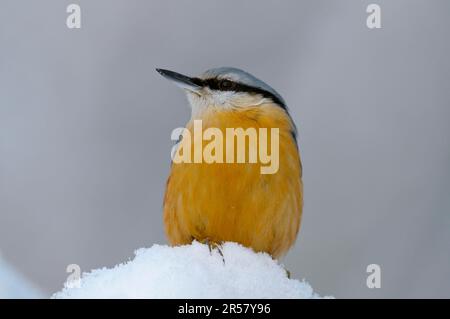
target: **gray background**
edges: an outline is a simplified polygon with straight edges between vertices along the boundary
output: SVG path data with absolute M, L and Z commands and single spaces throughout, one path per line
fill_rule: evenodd
M 78 263 L 84 271 L 121 262 L 132 256 L 134 249 L 165 242 L 161 216 L 162 197 L 169 168 L 172 130 L 188 121 L 190 111 L 183 93 L 154 72 L 154 67 L 162 67 L 193 75 L 216 66 L 236 66 L 247 70 L 269 83 L 283 95 L 299 128 L 299 140 L 304 166 L 305 201 L 303 225 L 297 244 L 284 261 L 295 277 L 306 278 L 320 294 L 331 294 L 337 297 L 450 297 L 450 124 L 449 1 L 376 1 L 382 8 L 382 30 L 369 30 L 366 26 L 366 7 L 370 1 L 192 1 L 60 1 L 31 1 L 1 0 L 0 8 L 0 249 L 5 257 L 48 293 L 59 290 L 66 277 L 65 268 L 69 263 Z M 65 25 L 67 5 L 73 2 L 82 6 L 82 29 L 70 31 Z M 382 289 L 366 288 L 366 266 L 372 262 L 382 266 Z

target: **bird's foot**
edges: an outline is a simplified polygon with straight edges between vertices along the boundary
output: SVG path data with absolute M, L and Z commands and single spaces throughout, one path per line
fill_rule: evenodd
M 285 271 L 286 275 L 288 279 L 291 279 L 291 272 L 283 265 L 281 265 L 282 267 Z
M 288 279 L 291 279 L 291 272 L 287 269 L 285 269 L 286 273 Z
M 222 258 L 223 263 L 225 264 L 224 253 L 223 255 L 222 248 L 222 242 L 216 242 L 209 240 L 211 239 L 206 238 L 206 239 L 202 241 L 202 243 L 207 245 L 210 253 L 211 255 L 213 250 L 217 250 L 221 256 Z

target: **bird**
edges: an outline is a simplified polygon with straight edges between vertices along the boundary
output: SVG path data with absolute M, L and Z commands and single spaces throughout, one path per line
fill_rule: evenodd
M 300 228 L 303 206 L 302 165 L 298 145 L 296 126 L 281 95 L 270 86 L 246 71 L 232 67 L 220 67 L 207 70 L 198 76 L 192 77 L 165 69 L 155 69 L 158 73 L 184 90 L 191 108 L 191 116 L 184 129 L 193 134 L 195 121 L 201 121 L 203 129 L 214 128 L 225 134 L 227 128 L 278 129 L 278 140 L 279 167 L 275 173 L 261 174 L 262 161 L 241 163 L 231 162 L 171 163 L 170 173 L 167 181 L 163 204 L 163 217 L 166 235 L 170 244 L 174 246 L 186 245 L 196 241 L 217 247 L 226 242 L 234 242 L 258 252 L 264 252 L 277 259 L 285 255 L 295 242 Z M 246 156 L 257 150 L 247 149 Z

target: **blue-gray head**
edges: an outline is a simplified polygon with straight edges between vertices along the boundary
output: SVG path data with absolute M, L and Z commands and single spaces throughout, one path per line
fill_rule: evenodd
M 266 103 L 273 103 L 286 110 L 286 105 L 280 94 L 267 84 L 254 76 L 240 69 L 229 67 L 222 67 L 208 70 L 199 76 L 195 77 L 189 77 L 172 71 L 160 69 L 156 69 L 159 73 L 185 90 L 186 92 L 194 113 L 200 112 L 206 108 L 212 106 L 228 108 L 236 108 L 260 105 Z

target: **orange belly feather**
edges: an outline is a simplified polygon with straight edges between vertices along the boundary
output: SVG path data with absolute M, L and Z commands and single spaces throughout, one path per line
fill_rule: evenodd
M 302 170 L 298 149 L 292 134 L 292 124 L 286 113 L 278 106 L 271 104 L 265 104 L 256 107 L 239 110 L 219 110 L 212 108 L 202 114 L 203 128 L 216 127 L 225 133 L 225 128 L 279 128 L 279 170 L 274 174 L 263 175 L 260 171 L 260 163 L 217 163 L 209 164 L 181 163 L 177 164 L 173 163 L 167 185 L 164 201 L 164 220 L 167 237 L 172 245 L 188 244 L 195 240 L 202 241 L 206 239 L 215 242 L 233 241 L 251 248 L 258 252 L 266 252 L 277 258 L 285 254 L 295 241 L 299 229 L 302 212 L 303 197 Z M 185 127 L 192 132 L 192 121 Z

